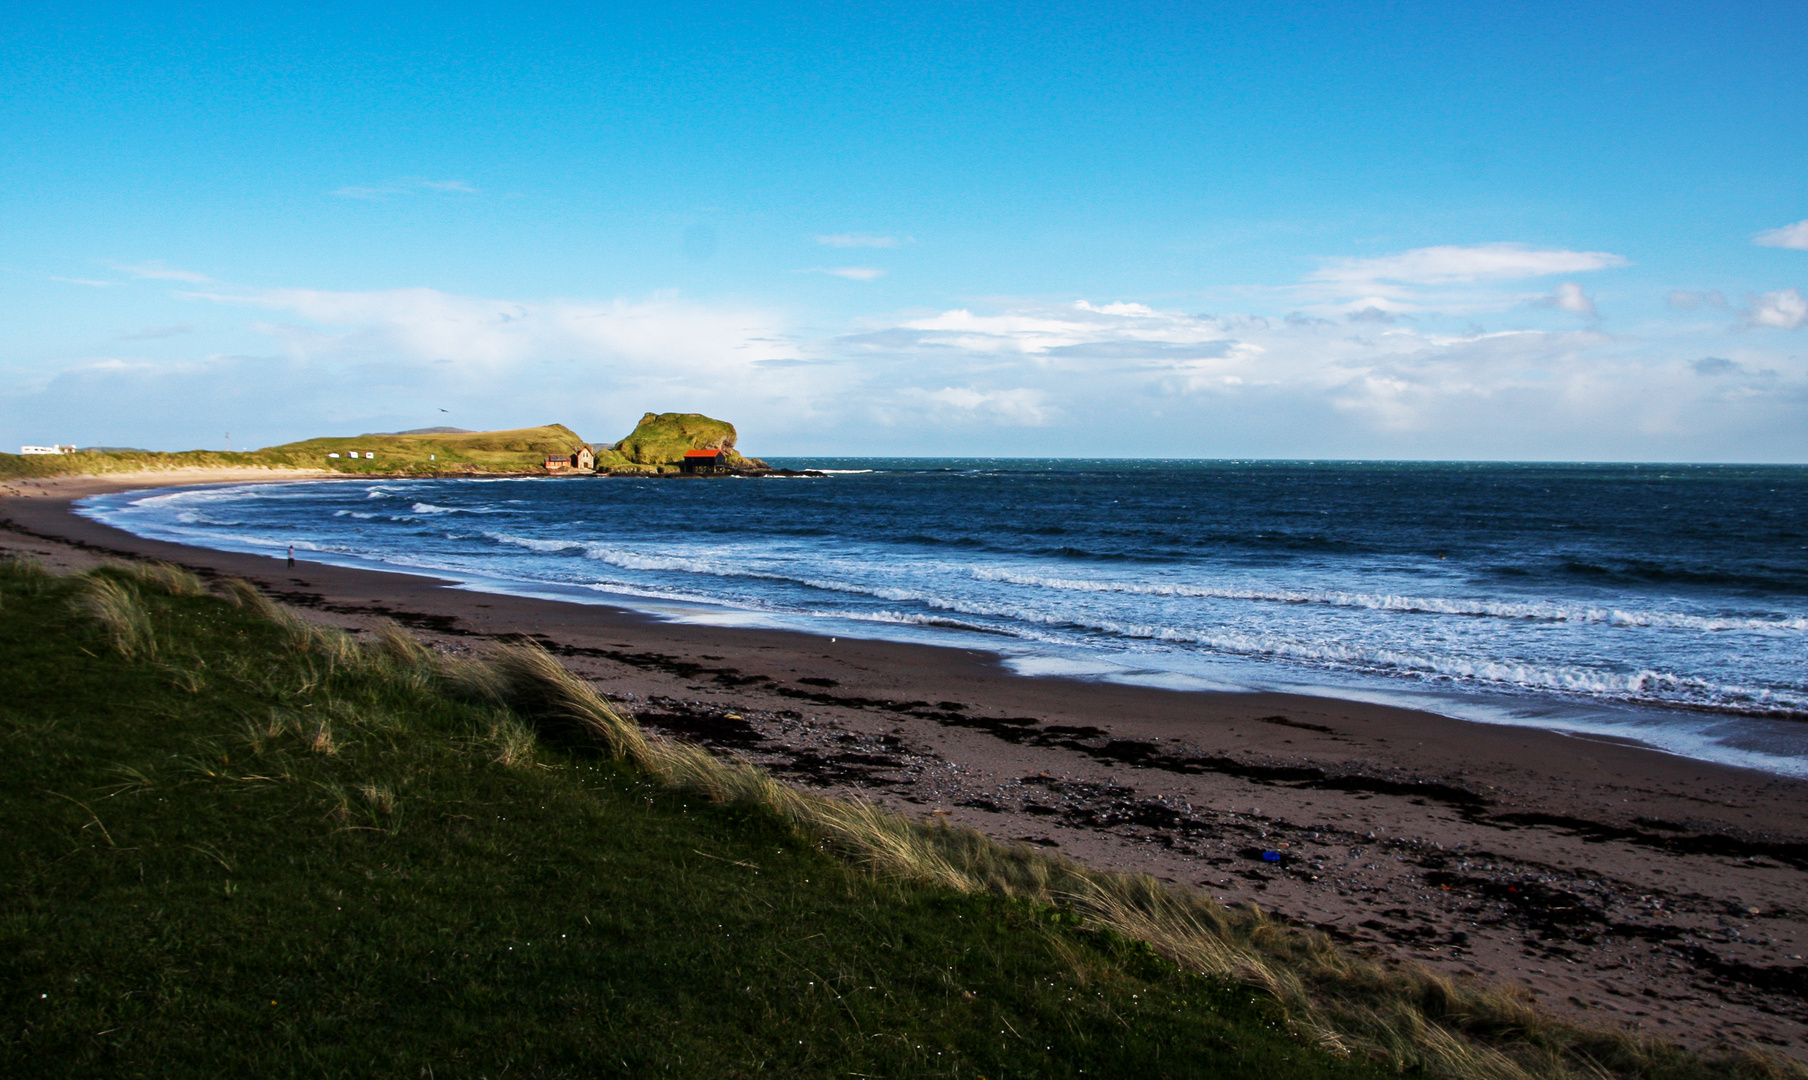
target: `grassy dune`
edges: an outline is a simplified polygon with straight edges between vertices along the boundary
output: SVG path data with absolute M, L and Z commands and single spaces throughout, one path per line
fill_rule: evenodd
M 362 642 L 309 624 L 237 581 L 210 591 L 185 571 L 149 565 L 59 580 L 17 564 L 0 567 L 0 639 L 10 691 L 0 706 L 0 947 L 0 1073 L 12 1076 L 82 1073 L 547 1074 L 1316 1077 L 1413 1073 L 1454 1078 L 1808 1076 L 1808 1070 L 1753 1054 L 1709 1058 L 1614 1031 L 1580 1029 L 1541 1015 L 1520 997 L 1350 955 L 1323 938 L 1138 877 L 1106 874 L 964 831 L 799 792 L 740 762 L 649 735 L 537 647 L 508 647 L 481 661 L 438 658 L 393 625 Z
M 442 664 L 395 630 L 366 645 L 301 623 L 240 584 L 218 599 L 181 571 L 104 572 L 67 580 L 0 566 L 0 646 L 8 690 L 0 704 L 0 1076 L 426 1076 L 569 1075 L 1025 1077 L 1038 1076 L 1362 1077 L 1374 1071 L 1302 1044 L 1275 1003 L 1230 980 L 1188 974 L 1141 945 L 1044 906 L 862 870 L 816 835 L 750 801 L 717 801 L 676 778 L 619 760 L 555 701 L 570 688 L 529 652 L 499 666 Z M 708 784 L 706 759 L 679 755 L 693 780 Z

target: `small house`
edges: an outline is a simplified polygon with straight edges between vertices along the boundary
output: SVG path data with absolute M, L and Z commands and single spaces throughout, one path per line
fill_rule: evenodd
M 569 454 L 548 454 L 544 460 L 544 466 L 549 472 L 572 471 L 595 471 L 595 454 L 588 445 L 583 445 L 576 452 Z
M 727 461 L 725 452 L 719 447 L 687 451 L 681 463 L 681 471 L 686 474 L 713 474 L 726 471 Z

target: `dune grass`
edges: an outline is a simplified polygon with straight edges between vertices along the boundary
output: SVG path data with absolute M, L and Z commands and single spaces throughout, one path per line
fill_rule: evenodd
M 209 1015 L 250 985 L 304 985 L 312 1027 L 265 1027 L 258 1062 L 297 1052 L 334 1015 L 320 1060 L 341 1069 L 359 1052 L 389 1067 L 433 1060 L 430 1040 L 369 1043 L 403 987 L 414 987 L 405 1009 L 482 1044 L 504 1037 L 475 1015 L 475 985 L 504 1004 L 486 1011 L 542 1035 L 504 1043 L 540 1070 L 975 1076 L 1090 1075 L 1362 1075 L 1374 1070 L 1452 1077 L 1808 1077 L 1803 1067 L 1752 1052 L 1708 1057 L 1616 1030 L 1583 1028 L 1542 1015 L 1521 995 L 1351 954 L 1326 938 L 1141 877 L 1101 873 L 1055 856 L 785 786 L 750 764 L 649 734 L 536 646 L 505 647 L 478 661 L 442 659 L 392 624 L 359 641 L 278 607 L 242 581 L 223 584 L 224 604 L 172 567 L 103 571 L 61 584 L 18 568 L 0 575 L 7 654 L 47 647 L 17 639 L 19 621 L 47 611 L 61 639 L 93 655 L 96 682 L 85 698 L 48 670 L 35 713 L 8 705 L 6 737 L 45 755 L 39 739 L 97 740 L 58 786 L 44 779 L 6 815 L 41 837 L 40 861 L 115 883 L 81 909 L 117 937 L 147 910 L 170 911 L 171 858 L 200 873 L 181 888 L 227 913 L 291 892 L 253 931 L 207 947 L 218 964 L 257 975 L 186 998 L 174 1016 Z M 229 843 L 202 827 L 164 854 L 163 894 L 148 883 L 142 839 L 174 828 L 178 793 L 202 823 L 227 803 L 257 818 Z M 155 1031 L 173 1021 L 94 1000 L 57 1028 L 67 1055 L 125 1011 Z M 29 953 L 27 924 L 13 920 L 0 940 L 8 966 Z M 499 975 L 532 958 L 548 983 L 534 994 Z M 660 1044 L 650 1057 L 620 1053 L 656 1015 Z M 73 951 L 45 981 L 94 979 Z M 45 892 L 26 888 L 17 905 L 52 926 Z M 168 946 L 144 970 L 203 964 Z M 386 934 L 360 936 L 348 909 L 385 920 Z M 344 967 L 343 949 L 360 958 L 344 987 L 320 972 Z M 337 928 L 316 946 L 301 931 L 311 917 Z M 625 1021 L 591 1009 L 600 985 Z M 158 740 L 161 751 L 118 739 L 121 731 Z M 82 1061 L 138 1061 L 88 1048 Z M 553 1019 L 551 1000 L 587 1003 Z M 134 679 L 145 687 L 124 706 L 117 695 Z M 128 806 L 166 824 L 137 825 Z M 52 841 L 34 812 L 59 822 Z M 270 850 L 244 839 L 263 830 Z
M 839 810 L 843 840 L 772 809 L 793 796 L 754 770 L 620 726 L 616 743 L 592 727 L 599 699 L 579 694 L 538 654 L 513 652 L 493 663 L 447 663 L 393 625 L 360 638 L 306 622 L 239 581 L 210 596 L 176 568 L 108 568 L 70 579 L 0 563 L 0 1009 L 0 1076 L 418 1076 L 583 1075 L 987 1077 L 1075 1076 L 1356 1077 L 1380 1075 L 1370 1063 L 1310 1046 L 1271 997 L 1235 981 L 1186 971 L 1142 943 L 1090 924 L 1077 912 L 898 873 L 858 837 L 900 836 L 888 815 L 857 806 Z

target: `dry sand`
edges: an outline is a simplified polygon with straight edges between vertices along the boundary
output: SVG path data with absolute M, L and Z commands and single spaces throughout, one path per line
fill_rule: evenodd
M 1365 703 L 1291 695 L 1190 693 L 1013 675 L 984 651 L 667 623 L 620 609 L 472 593 L 434 579 L 222 553 L 141 539 L 68 513 L 69 500 L 109 489 L 275 476 L 259 474 L 12 481 L 0 496 L 0 546 L 75 569 L 109 558 L 149 557 L 252 580 L 286 602 L 356 632 L 381 615 L 396 618 L 442 650 L 464 652 L 523 635 L 541 641 L 647 724 L 748 755 L 796 782 L 970 825 L 998 838 L 1048 846 L 1093 865 L 1148 872 L 1236 904 L 1250 902 L 1350 943 L 1456 974 L 1524 984 L 1551 1010 L 1581 1019 L 1623 1023 L 1700 1048 L 1757 1042 L 1808 1059 L 1808 783 L 1671 756 L 1634 744 L 1469 722 Z

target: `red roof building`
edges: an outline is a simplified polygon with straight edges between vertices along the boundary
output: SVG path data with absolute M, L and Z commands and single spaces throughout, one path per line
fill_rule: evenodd
M 727 463 L 725 452 L 718 448 L 687 451 L 681 463 L 681 468 L 684 473 L 714 473 L 724 471 Z

